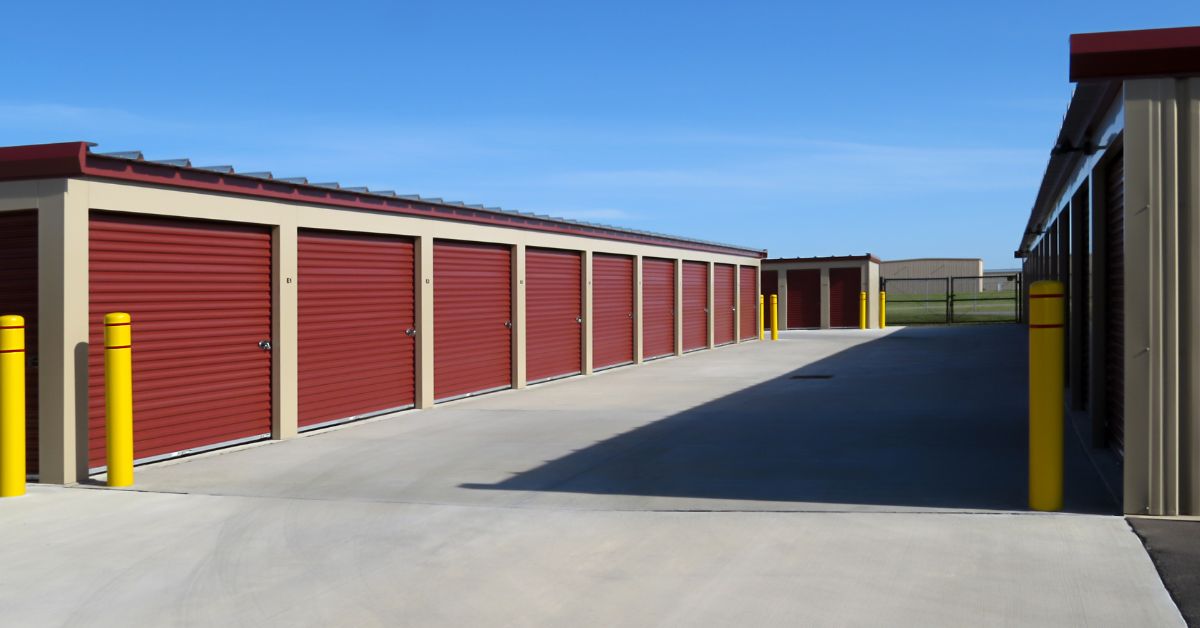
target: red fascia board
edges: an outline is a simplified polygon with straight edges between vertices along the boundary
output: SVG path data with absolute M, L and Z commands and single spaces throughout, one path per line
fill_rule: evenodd
M 1200 27 L 1172 28 L 1080 34 L 1070 35 L 1070 81 L 1080 81 L 1139 77 L 1200 75 Z
M 763 259 L 761 264 L 789 263 L 810 262 L 829 262 L 852 261 L 870 261 L 874 263 L 882 263 L 879 258 L 871 254 L 864 255 L 836 256 L 797 258 L 783 258 Z
M 631 233 L 583 225 L 569 225 L 522 215 L 484 211 L 464 207 L 448 206 L 301 184 L 295 184 L 228 173 L 113 157 L 89 153 L 87 142 L 0 148 L 0 180 L 84 176 L 286 201 L 304 202 L 349 209 L 376 211 L 505 227 L 734 255 L 759 259 L 765 256 L 765 251 L 720 246 Z
M 63 177 L 82 175 L 83 161 L 89 145 L 83 141 L 51 144 L 0 147 L 0 180 L 15 180 L 54 177 Z

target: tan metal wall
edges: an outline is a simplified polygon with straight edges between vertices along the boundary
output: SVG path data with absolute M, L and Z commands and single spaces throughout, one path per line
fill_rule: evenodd
M 273 439 L 289 438 L 297 434 L 297 229 L 304 228 L 410 236 L 416 243 L 417 372 L 416 407 L 429 409 L 433 404 L 433 243 L 436 238 L 508 244 L 513 247 L 514 388 L 526 387 L 525 348 L 524 248 L 530 246 L 576 250 L 584 254 L 585 374 L 591 374 L 591 258 L 597 252 L 634 256 L 638 271 L 643 256 L 685 260 L 759 267 L 757 258 L 482 225 L 331 208 L 323 206 L 97 180 L 61 179 L 0 183 L 0 211 L 37 209 L 39 217 L 39 304 L 42 326 L 39 336 L 41 405 L 39 410 L 41 482 L 72 483 L 87 476 L 86 459 L 83 450 L 87 427 L 86 362 L 88 339 L 88 211 L 99 210 L 267 225 L 273 228 Z M 638 308 L 635 345 L 636 363 L 642 363 L 640 332 L 641 283 L 639 271 L 634 301 Z M 677 316 L 676 337 L 682 336 L 681 321 Z M 743 312 L 735 312 L 735 327 Z
M 905 260 L 889 260 L 880 262 L 880 274 L 883 279 L 902 278 L 931 278 L 981 276 L 984 271 L 982 259 L 966 258 L 920 258 Z
M 1200 515 L 1200 279 L 1200 79 L 1167 79 L 1130 80 L 1124 84 L 1125 260 L 1125 447 L 1124 496 L 1126 512 L 1159 515 Z

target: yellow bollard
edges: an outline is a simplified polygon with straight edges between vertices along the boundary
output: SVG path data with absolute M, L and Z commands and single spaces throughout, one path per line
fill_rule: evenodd
M 886 328 L 886 304 L 887 302 L 886 291 L 880 291 L 880 298 L 879 323 L 880 330 Z
M 133 461 L 133 415 L 131 356 L 131 319 L 128 313 L 110 313 L 105 316 L 104 341 L 105 345 L 106 416 L 107 434 L 107 485 L 111 487 L 131 486 L 134 482 Z
M 867 329 L 868 325 L 867 316 L 867 292 L 863 291 L 860 291 L 860 306 L 859 310 L 860 329 Z
M 770 315 L 771 327 L 771 340 L 778 340 L 778 297 L 776 294 L 772 294 L 770 299 L 771 311 Z
M 1063 504 L 1064 409 L 1064 332 L 1064 285 L 1057 281 L 1044 280 L 1035 282 L 1030 289 L 1029 360 L 1029 504 L 1031 509 L 1042 511 L 1060 511 Z
M 764 340 L 764 297 L 761 293 L 759 296 L 758 319 L 758 336 L 760 341 Z
M 0 316 L 0 497 L 14 497 L 24 495 L 26 491 L 26 462 L 25 347 L 24 318 L 16 315 Z

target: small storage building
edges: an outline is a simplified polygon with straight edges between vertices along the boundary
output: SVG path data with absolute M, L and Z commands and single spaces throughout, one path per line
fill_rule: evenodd
M 27 318 L 29 468 L 45 483 L 72 483 L 105 465 L 102 317 L 108 311 L 130 311 L 134 327 L 135 458 L 146 461 L 266 438 L 284 439 L 304 430 L 435 403 L 757 338 L 755 299 L 761 250 L 426 198 L 235 171 L 229 166 L 194 167 L 187 160 L 147 161 L 139 154 L 98 154 L 83 142 L 0 148 L 0 312 Z
M 777 294 L 779 326 L 783 329 L 840 328 L 860 328 L 860 299 L 863 292 L 868 295 L 866 327 L 878 329 L 879 303 L 879 259 L 869 254 L 858 256 L 765 259 L 761 262 L 764 303 L 769 308 L 770 294 Z
M 1118 469 L 1113 488 L 1122 493 L 1125 513 L 1160 515 L 1200 515 L 1200 321 L 1200 99 L 1200 27 L 1072 35 L 1070 42 L 1070 79 L 1077 83 L 1016 253 L 1021 260 L 1026 284 L 1048 278 L 1064 282 L 1066 301 L 1066 401 L 1078 427 L 1089 435 L 1100 467 Z

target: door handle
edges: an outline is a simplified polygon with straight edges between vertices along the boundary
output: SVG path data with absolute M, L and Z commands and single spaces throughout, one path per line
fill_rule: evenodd
M 576 322 L 581 324 L 583 322 L 583 318 L 581 316 L 577 316 L 575 320 L 576 320 Z
M 405 330 L 405 335 L 411 337 L 415 336 L 417 334 L 417 330 L 412 327 L 410 327 Z
M 511 330 L 512 328 L 512 324 L 511 320 L 506 320 L 504 323 L 504 327 Z
M 272 348 L 272 344 L 270 340 L 261 340 L 257 343 L 259 348 L 264 351 L 270 351 Z

